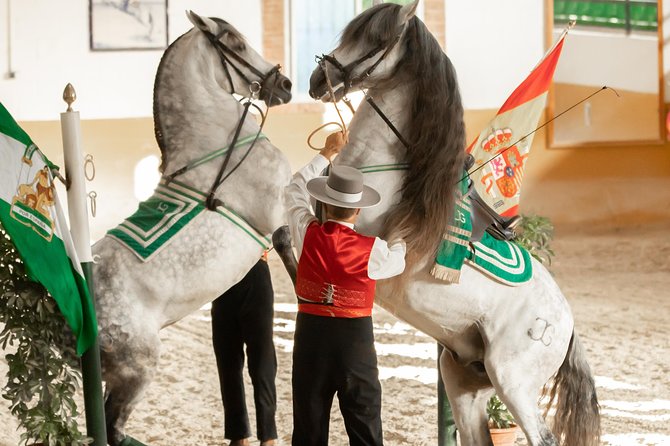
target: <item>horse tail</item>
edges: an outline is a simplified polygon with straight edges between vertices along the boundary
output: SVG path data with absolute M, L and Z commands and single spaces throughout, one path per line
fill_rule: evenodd
M 561 444 L 571 446 L 577 445 L 584 446 L 598 446 L 600 442 L 600 408 L 597 398 L 594 380 L 584 354 L 578 335 L 573 331 L 566 356 L 554 379 L 553 386 L 549 392 L 550 402 L 548 408 L 556 401 L 556 411 L 552 430 L 555 436 Z

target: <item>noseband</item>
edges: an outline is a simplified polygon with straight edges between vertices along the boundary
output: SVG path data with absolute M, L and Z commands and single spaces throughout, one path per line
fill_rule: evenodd
M 268 73 L 263 73 L 221 41 L 221 37 L 229 31 L 225 30 L 215 35 L 208 32 L 204 33 L 216 50 L 219 56 L 232 92 L 234 91 L 234 86 L 229 66 L 249 85 L 250 92 L 253 97 L 260 97 L 266 91 L 269 98 L 273 95 L 274 86 L 268 87 L 268 80 L 273 76 L 277 77 L 281 69 L 281 65 L 277 63 Z M 234 60 L 240 64 L 257 76 L 260 79 L 252 81 L 233 61 Z M 268 88 L 271 91 L 267 92 Z
M 330 89 L 330 81 L 326 65 L 326 62 L 331 63 L 341 74 L 343 78 L 344 90 L 344 100 L 354 114 L 353 108 L 346 97 L 348 92 L 352 86 L 361 82 L 372 74 L 377 67 L 387 56 L 399 41 L 402 34 L 402 29 L 385 48 L 384 44 L 374 48 L 366 54 L 350 63 L 345 66 L 340 63 L 335 56 L 323 54 L 321 57 L 316 56 L 316 61 L 323 71 Z M 407 149 L 411 148 L 408 142 L 402 135 L 397 128 L 383 112 L 368 93 L 364 91 L 366 100 L 405 147 Z M 380 58 L 358 77 L 353 78 L 352 73 L 359 65 L 373 57 L 381 51 L 384 51 Z M 332 100 L 335 100 L 333 92 L 331 90 Z
M 322 54 L 322 56 L 316 56 L 317 63 L 323 67 L 325 73 L 325 62 L 332 64 L 342 75 L 344 87 L 344 94 L 345 96 L 352 87 L 370 76 L 378 66 L 387 56 L 393 49 L 400 39 L 403 30 L 400 30 L 388 45 L 379 45 L 361 57 L 344 66 L 335 56 L 328 54 Z M 352 76 L 353 71 L 360 65 L 373 57 L 383 51 L 383 55 L 376 61 L 363 73 L 356 77 Z

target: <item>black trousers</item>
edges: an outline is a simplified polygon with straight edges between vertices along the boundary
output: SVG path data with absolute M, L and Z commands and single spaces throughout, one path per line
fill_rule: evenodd
M 275 380 L 277 368 L 277 363 L 273 340 L 273 303 L 274 297 L 269 268 L 266 261 L 260 260 L 241 281 L 215 300 L 212 304 L 212 336 L 217 365 L 225 417 L 225 438 L 236 440 L 251 437 L 251 433 L 245 399 L 243 372 L 245 358 L 244 347 L 246 343 L 246 355 L 248 359 L 248 370 L 253 385 L 257 427 L 257 439 L 264 441 L 277 438 L 277 431 L 275 422 L 276 402 Z
M 328 444 L 330 413 L 334 395 L 337 394 L 349 441 L 351 446 L 383 446 L 381 415 L 381 386 L 379 380 L 372 322 L 370 317 L 348 319 L 323 317 L 299 313 L 296 322 L 292 375 L 294 427 L 292 441 L 292 446 L 324 446 Z

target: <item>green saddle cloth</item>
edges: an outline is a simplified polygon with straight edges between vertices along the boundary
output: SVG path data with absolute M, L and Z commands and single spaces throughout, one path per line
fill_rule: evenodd
M 167 246 L 174 236 L 206 209 L 204 204 L 205 194 L 189 187 L 177 181 L 173 181 L 168 184 L 163 178 L 152 196 L 148 199 L 140 203 L 137 211 L 118 226 L 106 233 L 132 251 L 141 261 L 147 262 Z M 260 233 L 240 216 L 231 210 L 221 206 L 215 211 L 226 218 L 263 247 L 266 250 L 271 243 L 268 237 Z
M 453 225 L 449 225 L 438 250 L 436 262 L 431 271 L 432 276 L 450 283 L 458 283 L 463 263 L 468 262 L 469 265 L 496 280 L 502 283 L 513 286 L 527 282 L 532 276 L 532 264 L 529 252 L 516 243 L 498 240 L 486 232 L 479 242 L 470 243 L 472 224 L 470 199 L 464 195 L 467 188 L 466 179 L 461 184 L 461 198 L 457 200 L 455 208 Z

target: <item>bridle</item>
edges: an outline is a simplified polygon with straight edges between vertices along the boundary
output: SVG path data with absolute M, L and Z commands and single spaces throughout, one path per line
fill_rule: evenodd
M 267 73 L 263 73 L 221 41 L 221 37 L 229 31 L 225 30 L 215 35 L 209 32 L 203 31 L 205 35 L 214 47 L 219 57 L 231 89 L 231 93 L 235 90 L 229 67 L 233 68 L 237 75 L 245 81 L 249 87 L 250 94 L 243 106 L 243 112 L 239 120 L 233 137 L 221 166 L 205 200 L 205 204 L 208 209 L 213 211 L 224 204 L 215 196 L 216 192 L 221 185 L 242 163 L 246 159 L 258 140 L 266 120 L 267 115 L 252 101 L 261 97 L 267 91 L 267 104 L 271 103 L 274 92 L 274 86 L 268 88 L 268 81 L 274 76 L 273 85 L 280 73 L 281 65 L 277 64 Z M 234 167 L 224 176 L 232 155 L 233 150 L 236 146 L 250 106 L 258 110 L 262 118 L 258 131 L 246 152 Z M 167 175 L 166 174 L 167 185 L 178 176 L 202 164 L 201 158 L 186 165 Z M 259 78 L 259 80 L 251 80 L 237 64 L 233 63 L 234 60 Z
M 371 75 L 378 66 L 388 55 L 399 41 L 402 34 L 402 28 L 388 44 L 381 44 L 374 48 L 364 55 L 346 65 L 340 63 L 334 55 L 324 54 L 315 57 L 317 62 L 326 73 L 324 61 L 332 64 L 342 75 L 344 87 L 344 96 L 346 96 L 349 90 L 354 84 L 358 84 Z M 382 56 L 364 72 L 360 75 L 356 77 L 352 76 L 353 71 L 360 65 L 373 57 L 383 51 Z
M 267 82 L 273 75 L 278 76 L 282 66 L 279 63 L 266 73 L 263 73 L 221 41 L 221 37 L 230 31 L 224 30 L 215 35 L 209 32 L 203 32 L 216 50 L 219 57 L 231 89 L 231 94 L 234 90 L 234 86 L 229 67 L 232 67 L 239 77 L 243 79 L 249 86 L 251 93 L 261 97 L 263 92 L 267 90 Z M 234 60 L 258 77 L 260 81 L 257 80 L 253 81 L 249 79 L 242 69 L 232 61 Z M 269 96 L 272 96 L 273 88 L 270 88 Z
M 344 66 L 334 55 L 324 54 L 320 56 L 316 56 L 316 61 L 321 68 L 325 76 L 328 85 L 331 89 L 330 93 L 334 101 L 334 94 L 332 90 L 326 63 L 333 65 L 341 73 L 344 89 L 343 100 L 353 113 L 355 112 L 347 97 L 347 94 L 351 88 L 368 78 L 395 47 L 400 40 L 403 33 L 403 27 L 388 44 L 382 44 L 374 48 L 364 55 Z M 367 91 L 363 90 L 366 100 L 406 148 L 409 149 L 410 145 L 391 121 L 381 110 Z M 353 77 L 352 74 L 357 67 L 382 51 L 382 54 L 370 67 L 357 77 Z

